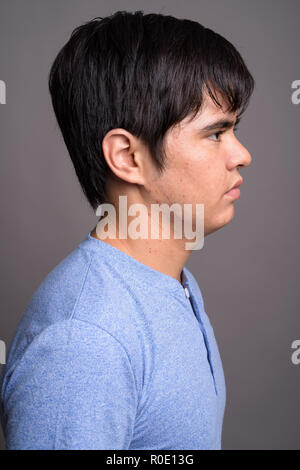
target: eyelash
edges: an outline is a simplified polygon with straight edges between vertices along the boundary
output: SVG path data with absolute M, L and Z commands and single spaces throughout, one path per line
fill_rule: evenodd
M 227 131 L 221 131 L 217 132 L 213 134 L 212 134 L 208 137 L 211 137 L 211 135 L 221 135 L 225 133 Z M 235 126 L 234 128 L 234 132 L 236 132 L 238 130 L 238 126 Z M 221 142 L 218 140 L 216 141 L 214 142 Z

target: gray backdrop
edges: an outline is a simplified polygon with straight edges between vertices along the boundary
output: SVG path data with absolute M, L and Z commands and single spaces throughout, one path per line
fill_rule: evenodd
M 244 181 L 241 197 L 235 204 L 235 217 L 230 224 L 205 239 L 204 248 L 193 253 L 187 265 L 196 277 L 203 294 L 207 312 L 212 322 L 222 358 L 226 382 L 227 396 L 223 432 L 223 449 L 300 449 L 299 424 L 300 366 L 291 362 L 291 343 L 300 337 L 299 302 L 299 253 L 297 242 L 299 232 L 298 201 L 298 181 L 300 172 L 299 143 L 299 128 L 300 106 L 292 103 L 292 81 L 299 79 L 300 0 L 237 0 L 153 1 L 150 10 L 148 1 L 60 0 L 0 0 L 0 79 L 6 82 L 6 104 L 0 104 L 1 195 L 1 300 L 0 337 L 8 346 L 25 306 L 46 274 L 80 243 L 97 221 L 82 193 L 52 111 L 47 86 L 47 77 L 51 63 L 76 26 L 96 16 L 105 16 L 119 9 L 133 11 L 139 9 L 196 20 L 222 34 L 236 46 L 246 61 L 256 81 L 256 89 L 247 112 L 239 127 L 238 135 L 252 155 L 252 166 L 241 171 Z

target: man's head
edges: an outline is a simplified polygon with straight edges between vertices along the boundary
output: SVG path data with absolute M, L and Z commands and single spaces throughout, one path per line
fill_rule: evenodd
M 205 234 L 210 233 L 229 222 L 233 216 L 233 200 L 225 193 L 240 179 L 238 168 L 250 164 L 250 153 L 238 142 L 231 127 L 220 136 L 221 127 L 204 131 L 205 127 L 221 118 L 235 122 L 245 111 L 254 87 L 254 81 L 238 51 L 224 38 L 196 22 L 158 14 L 143 14 L 142 10 L 133 13 L 121 11 L 105 18 L 97 18 L 75 29 L 70 39 L 57 56 L 50 72 L 49 84 L 54 110 L 83 191 L 94 211 L 102 202 L 115 202 L 119 195 L 129 195 L 129 202 L 205 203 Z

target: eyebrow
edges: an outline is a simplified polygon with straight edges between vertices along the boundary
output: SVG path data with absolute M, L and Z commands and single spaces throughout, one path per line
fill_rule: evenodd
M 201 131 L 207 132 L 219 129 L 226 130 L 224 129 L 229 129 L 235 126 L 239 123 L 241 118 L 239 117 L 235 120 L 237 121 L 226 119 L 221 119 L 211 123 L 202 128 L 201 127 Z

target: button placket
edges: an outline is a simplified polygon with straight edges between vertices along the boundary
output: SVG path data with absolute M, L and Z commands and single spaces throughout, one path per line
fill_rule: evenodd
M 190 294 L 188 288 L 186 287 L 184 287 L 185 293 L 187 298 L 190 298 Z
M 195 307 L 187 284 L 185 283 L 183 286 L 185 293 L 186 297 L 189 301 L 190 306 L 192 310 L 198 321 L 198 323 L 202 332 L 207 353 L 207 357 L 210 368 L 214 383 L 215 390 L 216 394 L 218 394 L 216 384 L 213 367 L 212 365 L 211 354 L 208 339 L 205 328 L 195 302 Z M 198 317 L 197 315 L 198 312 Z

